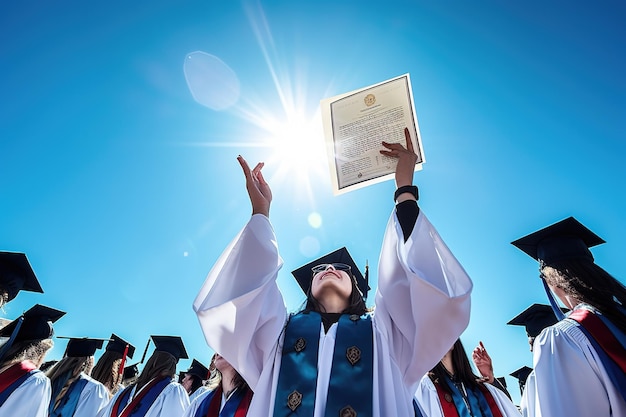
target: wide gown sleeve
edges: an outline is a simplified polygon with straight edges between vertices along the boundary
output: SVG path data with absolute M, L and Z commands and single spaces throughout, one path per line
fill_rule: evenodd
M 393 360 L 402 373 L 405 385 L 414 392 L 421 377 L 439 362 L 467 326 L 470 314 L 470 297 L 472 281 L 421 210 L 420 212 L 412 232 L 405 243 L 402 231 L 395 212 L 391 214 L 386 230 L 379 262 L 378 283 L 375 305 L 374 321 L 377 328 L 387 340 Z
M 276 277 L 283 263 L 279 255 L 275 236 L 268 218 L 263 215 L 258 214 L 252 216 L 249 222 L 222 254 L 208 275 L 193 305 L 208 345 L 226 359 L 242 376 L 254 391 L 264 365 L 273 355 L 287 316 L 284 301 L 276 283 Z

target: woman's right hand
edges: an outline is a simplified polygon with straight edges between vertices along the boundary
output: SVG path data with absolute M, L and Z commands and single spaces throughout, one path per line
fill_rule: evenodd
M 272 198 L 271 190 L 269 186 L 262 175 L 261 170 L 264 166 L 263 162 L 258 163 L 252 171 L 245 159 L 240 154 L 237 159 L 241 166 L 246 179 L 246 186 L 252 206 L 252 214 L 262 214 L 269 218 L 269 211 Z

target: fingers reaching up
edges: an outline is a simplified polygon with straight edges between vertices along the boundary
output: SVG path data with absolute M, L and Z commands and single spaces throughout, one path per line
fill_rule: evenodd
M 486 382 L 493 382 L 494 376 L 492 360 L 486 350 L 481 340 L 478 346 L 473 350 L 472 355 L 472 359 L 476 367 Z
M 253 214 L 262 214 L 269 218 L 269 211 L 272 198 L 271 190 L 264 177 L 261 170 L 264 166 L 263 162 L 259 163 L 251 170 L 246 160 L 242 156 L 238 156 L 237 159 L 242 168 L 246 181 L 246 186 L 252 206 Z
M 406 147 L 400 143 L 390 143 L 383 141 L 382 146 L 387 149 L 380 150 L 380 153 L 386 156 L 398 159 L 395 176 L 397 187 L 408 186 L 412 185 L 413 181 L 413 175 L 417 158 L 408 128 L 404 128 L 404 132 L 406 143 Z

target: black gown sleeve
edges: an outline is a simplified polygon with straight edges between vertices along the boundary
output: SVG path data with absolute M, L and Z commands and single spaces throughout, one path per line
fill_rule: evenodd
M 406 200 L 396 205 L 396 212 L 403 234 L 405 243 L 411 234 L 416 222 L 419 212 L 419 207 L 417 201 L 411 200 Z

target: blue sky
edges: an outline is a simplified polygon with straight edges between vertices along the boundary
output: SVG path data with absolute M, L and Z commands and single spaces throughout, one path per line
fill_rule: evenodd
M 150 1 L 96 3 L 71 1 L 43 2 L 27 1 L 0 3 L 0 249 L 26 252 L 46 294 L 21 293 L 3 312 L 11 319 L 38 302 L 69 312 L 56 326 L 57 335 L 107 337 L 112 331 L 136 344 L 140 356 L 150 334 L 181 335 L 191 355 L 206 363 L 211 357 L 190 304 L 214 261 L 251 215 L 237 156 L 242 153 L 252 164 L 261 159 L 275 195 L 271 215 L 285 263 L 279 282 L 291 310 L 303 301 L 288 272 L 314 257 L 346 245 L 361 265 L 367 260 L 375 271 L 384 226 L 391 211 L 394 184 L 389 181 L 333 198 L 324 154 L 319 153 L 322 136 L 318 113 L 320 100 L 409 72 L 426 158 L 424 170 L 415 174 L 423 209 L 475 281 L 471 324 L 462 337 L 468 351 L 482 339 L 493 359 L 497 375 L 503 375 L 532 362 L 523 330 L 504 324 L 533 302 L 546 302 L 534 262 L 508 243 L 520 236 L 572 215 L 609 242 L 594 250 L 597 263 L 619 278 L 626 275 L 621 259 L 626 232 L 623 216 L 626 206 L 622 189 L 626 109 L 626 6 L 619 2 L 386 1 L 250 2 Z M 239 84 L 238 102 L 219 112 L 195 102 L 185 79 L 184 60 L 196 50 L 217 57 L 234 72 Z M 61 357 L 66 341 L 58 339 L 49 359 Z M 515 400 L 520 397 L 514 379 L 507 377 Z M 185 370 L 191 360 L 179 363 Z

